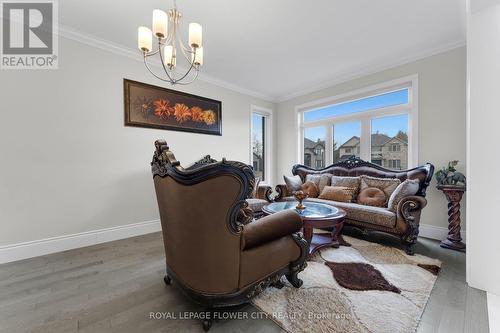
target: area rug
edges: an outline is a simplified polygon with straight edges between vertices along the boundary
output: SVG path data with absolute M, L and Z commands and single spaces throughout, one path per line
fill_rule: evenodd
M 343 237 L 351 246 L 342 246 L 337 249 L 331 248 L 323 250 L 312 259 L 304 271 L 299 274 L 304 283 L 301 288 L 294 288 L 283 278 L 285 286 L 280 289 L 271 287 L 252 300 L 254 305 L 288 332 L 415 332 L 441 267 L 441 261 L 420 255 L 408 256 L 401 250 L 350 237 Z

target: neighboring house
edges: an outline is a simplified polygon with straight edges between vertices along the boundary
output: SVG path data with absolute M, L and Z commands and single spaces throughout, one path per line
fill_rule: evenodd
M 325 167 L 325 141 L 320 140 L 314 141 L 304 137 L 304 165 L 312 167 L 317 169 Z
M 403 170 L 408 168 L 408 143 L 403 138 L 396 136 L 392 138 L 384 134 L 375 133 L 371 135 L 371 141 L 372 145 L 371 150 L 371 161 L 374 163 L 390 169 Z M 353 156 L 359 156 L 360 146 L 360 138 L 355 135 L 339 147 L 339 159 L 345 159 Z
M 338 152 L 339 150 L 338 158 L 340 159 L 344 159 L 348 158 L 352 156 L 359 156 L 360 152 L 360 138 L 356 136 L 354 136 L 348 140 L 343 144 L 339 147 Z
M 382 145 L 383 166 L 390 169 L 403 170 L 408 168 L 408 143 L 401 139 L 397 137 L 393 137 Z

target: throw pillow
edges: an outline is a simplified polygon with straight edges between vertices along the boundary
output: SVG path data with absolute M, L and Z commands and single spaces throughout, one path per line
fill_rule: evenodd
M 323 190 L 319 196 L 320 199 L 324 199 L 329 200 L 341 202 L 352 202 L 357 189 L 352 187 L 332 186 L 325 186 Z
M 255 177 L 255 181 L 254 188 L 252 192 L 252 198 L 257 198 L 259 184 L 261 180 L 260 177 Z
M 353 200 L 355 202 L 359 191 L 360 183 L 360 178 L 358 177 L 338 176 L 332 176 L 331 179 L 331 186 L 337 186 L 354 188 L 356 189 Z
M 420 184 L 419 180 L 415 179 L 407 179 L 399 185 L 397 187 L 389 198 L 387 208 L 394 212 L 397 210 L 397 206 L 401 199 L 407 196 L 415 195 L 418 192 Z
M 310 181 L 306 181 L 301 187 L 301 190 L 311 198 L 317 198 L 320 192 L 318 187 L 315 183 Z
M 387 197 L 384 192 L 380 189 L 375 187 L 369 187 L 362 190 L 359 194 L 357 198 L 357 203 L 364 205 L 370 206 L 381 207 L 386 207 L 387 203 Z
M 371 187 L 375 187 L 381 189 L 386 195 L 388 199 L 394 191 L 401 182 L 398 178 L 380 178 L 363 175 L 360 178 L 360 190 Z
M 306 177 L 306 182 L 310 181 L 314 183 L 318 186 L 319 192 L 321 193 L 325 186 L 331 185 L 330 184 L 330 180 L 332 175 L 330 174 L 324 173 L 326 174 L 307 174 Z
M 297 175 L 293 176 L 284 176 L 284 180 L 285 182 L 289 193 L 292 193 L 301 189 L 302 183 L 302 179 Z

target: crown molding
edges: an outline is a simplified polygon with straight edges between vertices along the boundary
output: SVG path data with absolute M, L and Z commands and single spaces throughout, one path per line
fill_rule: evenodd
M 297 90 L 293 92 L 275 98 L 275 103 L 281 103 L 292 99 L 298 97 L 324 89 L 356 79 L 370 75 L 393 68 L 413 62 L 432 56 L 450 51 L 451 50 L 465 46 L 466 44 L 465 40 L 456 41 L 442 45 L 436 48 L 426 50 L 408 57 L 403 58 L 396 61 L 386 61 L 385 63 L 381 63 L 368 65 L 356 71 L 347 72 L 340 75 L 336 75 L 336 79 L 324 81 L 321 83 L 311 85 L 307 88 Z
M 273 96 L 254 91 L 226 81 L 202 72 L 199 75 L 198 80 L 224 88 L 239 93 L 274 103 L 280 103 L 311 93 L 346 82 L 416 61 L 435 55 L 449 51 L 466 45 L 465 40 L 459 40 L 439 46 L 435 48 L 425 50 L 419 53 L 393 61 L 386 61 L 382 63 L 367 65 L 358 70 L 344 73 L 340 75 L 336 75 L 336 79 L 309 84 L 303 88 L 281 95 Z M 124 46 L 74 29 L 60 24 L 59 29 L 59 36 L 129 58 L 142 63 L 143 59 L 139 51 L 134 50 Z M 150 65 L 161 67 L 159 61 L 153 61 Z
M 140 52 L 102 38 L 79 31 L 64 25 L 60 25 L 58 35 L 64 38 L 68 39 L 103 50 L 135 60 L 142 63 L 143 59 Z M 235 92 L 261 99 L 270 102 L 276 102 L 276 99 L 268 95 L 245 88 L 217 78 L 202 72 L 199 73 L 198 80 L 223 88 L 231 90 Z M 152 61 L 150 65 L 161 67 L 160 61 Z

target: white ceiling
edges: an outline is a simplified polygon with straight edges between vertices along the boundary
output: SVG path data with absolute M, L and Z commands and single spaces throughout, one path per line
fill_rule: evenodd
M 276 100 L 281 100 L 304 91 L 355 75 L 398 64 L 407 60 L 463 44 L 465 40 L 465 0 L 266 0 L 177 0 L 178 9 L 183 13 L 184 35 L 187 39 L 187 22 L 199 22 L 203 27 L 204 61 L 203 72 L 211 77 Z M 64 26 L 106 40 L 130 49 L 136 49 L 137 27 L 141 25 L 151 26 L 152 9 L 158 8 L 167 10 L 173 6 L 171 1 L 144 0 L 138 1 L 84 0 L 59 0 L 59 21 Z

